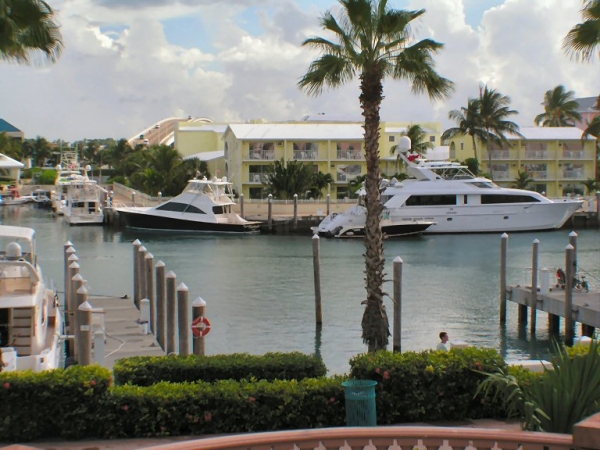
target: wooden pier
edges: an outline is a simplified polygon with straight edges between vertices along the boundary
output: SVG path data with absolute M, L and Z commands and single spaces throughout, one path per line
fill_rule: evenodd
M 562 273 L 563 280 L 557 280 L 556 275 L 553 270 L 539 267 L 539 243 L 537 239 L 533 241 L 531 274 L 531 285 L 507 285 L 507 247 L 508 237 L 506 233 L 501 236 L 500 293 L 500 322 L 503 326 L 506 322 L 506 304 L 508 300 L 519 304 L 518 321 L 520 325 L 525 325 L 528 321 L 528 307 L 530 331 L 532 337 L 536 333 L 537 311 L 548 313 L 548 325 L 551 333 L 557 333 L 560 328 L 560 318 L 564 318 L 565 341 L 568 346 L 573 344 L 575 323 L 579 322 L 582 327 L 581 335 L 593 337 L 595 329 L 600 327 L 600 292 L 589 289 L 589 283 L 586 289 L 582 289 L 581 283 L 576 290 L 575 285 L 577 273 L 577 233 L 571 232 L 569 236 L 569 242 L 565 249 L 565 265 L 566 273 Z

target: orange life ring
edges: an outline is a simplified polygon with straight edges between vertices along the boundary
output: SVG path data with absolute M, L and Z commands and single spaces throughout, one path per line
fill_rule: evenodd
M 210 332 L 211 328 L 211 324 L 208 318 L 204 316 L 200 316 L 193 320 L 191 328 L 192 328 L 192 332 L 195 338 L 206 336 Z

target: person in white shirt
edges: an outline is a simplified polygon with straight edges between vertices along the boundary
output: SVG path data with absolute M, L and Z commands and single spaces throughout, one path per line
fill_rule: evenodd
M 448 351 L 451 349 L 451 345 L 449 341 L 449 337 L 447 333 L 443 331 L 439 333 L 439 337 L 441 341 L 437 346 L 436 349 L 438 351 Z

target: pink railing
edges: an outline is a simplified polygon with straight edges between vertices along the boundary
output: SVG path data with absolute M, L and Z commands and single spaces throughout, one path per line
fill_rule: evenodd
M 235 450 L 239 449 L 252 450 L 316 449 L 325 450 L 375 450 L 484 450 L 496 449 L 509 450 L 569 450 L 574 448 L 572 435 L 501 430 L 496 429 L 434 427 L 402 427 L 381 427 L 331 428 L 263 433 L 250 433 L 210 438 L 206 438 L 151 447 L 154 450 Z

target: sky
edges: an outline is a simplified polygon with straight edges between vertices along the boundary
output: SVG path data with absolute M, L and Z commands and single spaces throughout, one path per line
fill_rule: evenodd
M 25 132 L 26 138 L 44 137 L 50 140 L 73 140 L 100 138 L 130 138 L 162 119 L 173 117 L 205 117 L 217 122 L 240 122 L 260 118 L 271 121 L 299 120 L 306 113 L 360 118 L 358 79 L 334 90 L 325 89 L 318 97 L 309 96 L 296 85 L 319 52 L 300 45 L 307 37 L 324 36 L 318 20 L 326 10 L 339 8 L 336 0 L 46 0 L 57 12 L 65 48 L 57 64 L 20 66 L 0 60 L 0 117 Z M 581 22 L 581 0 L 388 0 L 391 8 L 427 10 L 413 25 L 414 39 L 431 38 L 445 45 L 435 59 L 437 73 L 455 82 L 455 92 L 445 101 L 431 101 L 426 94 L 414 96 L 407 81 L 385 80 L 381 120 L 408 122 L 442 122 L 442 130 L 453 126 L 447 112 L 465 106 L 469 98 L 476 97 L 484 84 L 511 98 L 511 107 L 520 113 L 512 118 L 519 126 L 532 126 L 534 117 L 543 112 L 543 94 L 561 83 L 578 98 L 597 96 L 600 92 L 600 62 L 597 55 L 590 64 L 578 62 L 563 53 L 562 39 L 573 26 Z

